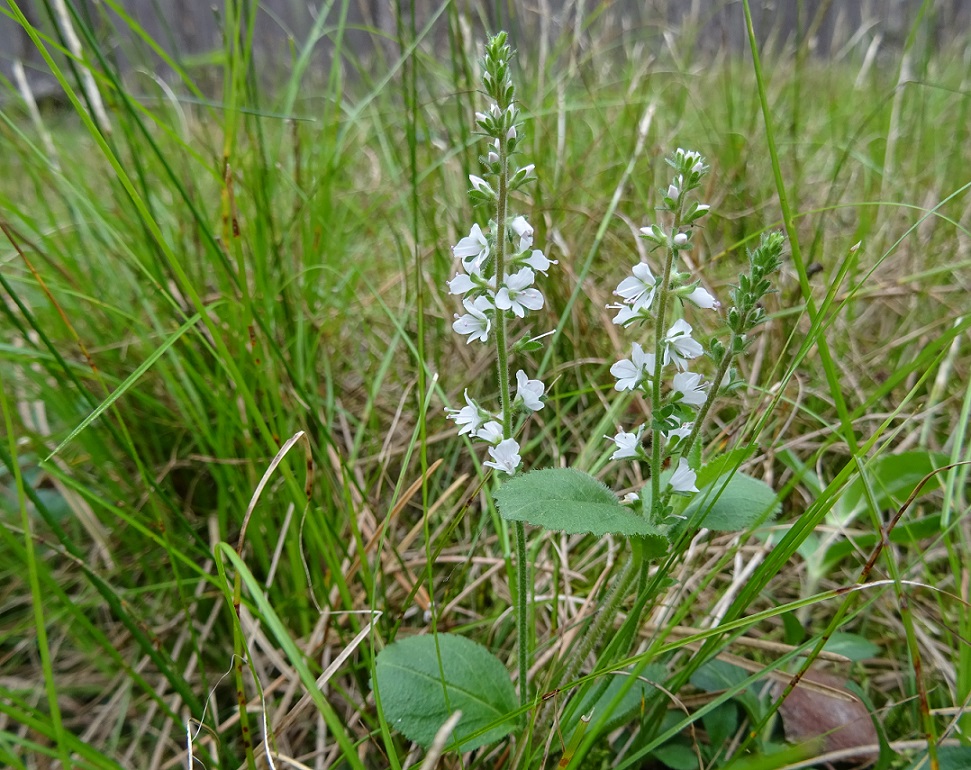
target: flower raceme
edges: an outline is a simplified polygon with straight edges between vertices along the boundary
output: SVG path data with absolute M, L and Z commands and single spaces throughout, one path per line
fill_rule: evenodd
M 700 153 L 679 149 L 667 161 L 675 170 L 674 178 L 659 194 L 669 214 L 670 224 L 651 224 L 640 229 L 640 234 L 659 258 L 660 265 L 641 261 L 632 267 L 631 274 L 621 280 L 613 294 L 619 299 L 606 307 L 617 312 L 613 319 L 614 324 L 627 328 L 637 324 L 650 324 L 653 328 L 650 344 L 632 343 L 630 358 L 617 361 L 609 370 L 615 379 L 614 389 L 621 392 L 640 392 L 647 400 L 652 411 L 651 428 L 641 425 L 632 432 L 620 428 L 614 437 L 605 437 L 615 445 L 611 460 L 650 460 L 652 476 L 657 476 L 670 459 L 672 470 L 667 476 L 667 493 L 684 495 L 696 492 L 696 474 L 680 447 L 695 430 L 695 413 L 705 408 L 709 395 L 709 385 L 699 373 L 689 371 L 690 364 L 705 353 L 705 347 L 693 337 L 694 329 L 684 317 L 669 319 L 678 304 L 711 311 L 720 307 L 718 300 L 696 280 L 690 280 L 679 261 L 681 255 L 692 248 L 694 224 L 709 211 L 709 206 L 688 199 L 709 169 Z M 642 445 L 645 435 L 651 439 L 652 451 L 648 453 Z M 674 374 L 668 380 L 665 373 L 672 370 Z
M 475 113 L 476 127 L 486 136 L 488 144 L 481 175 L 469 175 L 471 202 L 490 206 L 491 219 L 485 228 L 477 223 L 451 249 L 461 267 L 446 284 L 449 294 L 460 297 L 465 313 L 455 313 L 452 330 L 466 337 L 467 344 L 478 342 L 495 345 L 500 388 L 500 410 L 496 415 L 483 408 L 466 394 L 466 407 L 445 410 L 459 428 L 459 433 L 489 444 L 487 466 L 512 475 L 521 464 L 520 447 L 512 436 L 514 414 L 535 412 L 543 408 L 546 387 L 540 380 L 530 379 L 522 369 L 517 372 L 513 399 L 508 360 L 513 347 L 508 343 L 507 324 L 545 306 L 545 297 L 535 285 L 537 274 L 545 275 L 556 262 L 534 246 L 534 229 L 525 216 L 510 212 L 508 194 L 536 177 L 534 164 L 517 165 L 516 158 L 524 134 L 509 72 L 510 50 L 501 34 L 487 44 L 482 83 L 491 101 L 487 109 Z

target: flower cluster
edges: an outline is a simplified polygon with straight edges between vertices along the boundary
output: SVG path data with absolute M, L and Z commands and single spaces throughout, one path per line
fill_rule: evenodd
M 554 262 L 533 245 L 533 228 L 524 216 L 509 213 L 508 194 L 535 178 L 533 164 L 517 166 L 514 160 L 523 133 L 509 70 L 512 53 L 502 32 L 488 42 L 483 68 L 484 88 L 492 101 L 487 111 L 476 113 L 476 125 L 488 141 L 488 151 L 482 160 L 484 176 L 469 175 L 471 201 L 489 205 L 492 215 L 485 230 L 477 224 L 451 249 L 461 268 L 447 284 L 449 293 L 461 297 L 465 313 L 455 315 L 453 330 L 466 337 L 467 341 L 496 344 L 501 409 L 499 415 L 487 411 L 465 392 L 466 407 L 445 410 L 465 434 L 488 443 L 490 459 L 483 464 L 512 475 L 520 464 L 519 445 L 512 435 L 514 413 L 538 411 L 544 404 L 545 385 L 539 379 L 530 379 L 522 369 L 516 373 L 515 399 L 509 383 L 507 321 L 511 318 L 523 319 L 527 312 L 542 309 L 545 301 L 542 293 L 534 286 L 537 274 L 545 275 Z M 536 349 L 538 343 L 526 336 L 513 346 L 514 350 Z
M 650 459 L 655 476 L 664 459 L 670 457 L 675 468 L 668 480 L 668 493 L 688 494 L 696 491 L 696 475 L 685 456 L 686 444 L 694 432 L 696 415 L 709 402 L 709 384 L 699 373 L 688 371 L 692 361 L 705 353 L 704 347 L 692 336 L 693 328 L 684 318 L 678 318 L 668 325 L 668 315 L 673 313 L 673 298 L 705 310 L 718 308 L 721 304 L 699 282 L 679 271 L 678 254 L 691 248 L 695 223 L 708 213 L 709 206 L 690 200 L 687 195 L 697 188 L 709 168 L 700 153 L 679 149 L 667 161 L 675 170 L 674 178 L 661 195 L 664 207 L 670 213 L 671 223 L 668 230 L 657 224 L 641 228 L 640 235 L 652 245 L 652 253 L 661 253 L 661 270 L 657 275 L 647 262 L 634 265 L 630 275 L 622 280 L 614 293 L 620 299 L 608 308 L 618 311 L 613 323 L 627 327 L 637 323 L 651 322 L 655 328 L 653 344 L 648 352 L 637 342 L 633 343 L 630 358 L 618 361 L 610 369 L 617 391 L 641 391 L 652 406 L 651 435 L 651 455 L 647 453 L 642 443 L 647 426 L 642 424 L 632 432 L 620 429 L 614 437 L 606 437 L 617 446 L 610 459 Z M 662 378 L 672 368 L 674 372 L 662 389 Z M 661 490 L 656 479 L 653 500 Z

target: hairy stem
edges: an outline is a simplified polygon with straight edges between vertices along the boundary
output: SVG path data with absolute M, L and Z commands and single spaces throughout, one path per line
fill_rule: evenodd
M 515 521 L 515 556 L 517 575 L 515 596 L 517 624 L 517 650 L 521 704 L 525 705 L 528 700 L 529 629 L 528 606 L 529 567 L 527 561 L 527 549 L 524 523 Z M 504 280 L 506 251 L 506 224 L 508 201 L 508 154 L 506 137 L 500 137 L 498 150 L 500 165 L 496 211 L 495 244 L 495 278 L 497 287 Z M 497 364 L 503 431 L 503 439 L 512 438 L 513 415 L 509 373 L 507 338 L 507 311 L 496 310 L 496 332 Z

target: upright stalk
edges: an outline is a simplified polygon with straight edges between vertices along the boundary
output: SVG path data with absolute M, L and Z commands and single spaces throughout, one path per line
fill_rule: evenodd
M 667 248 L 659 290 L 657 318 L 655 325 L 655 355 L 654 370 L 652 374 L 652 387 L 651 464 L 652 504 L 651 519 L 656 522 L 661 519 L 663 510 L 660 481 L 662 459 L 661 434 L 661 427 L 656 417 L 656 410 L 662 402 L 661 386 L 664 363 L 664 343 L 672 266 L 677 255 L 672 242 Z M 680 230 L 683 193 L 679 197 L 671 238 Z
M 528 681 L 529 656 L 528 588 L 529 582 L 525 525 L 517 520 L 514 524 L 517 585 L 514 598 L 517 623 L 517 652 L 521 706 L 527 703 L 529 694 Z M 499 172 L 497 180 L 496 222 L 494 251 L 496 276 L 505 276 L 507 238 L 505 225 L 508 206 L 508 143 L 505 136 L 499 136 L 498 140 Z M 499 311 L 496 315 L 496 327 L 495 336 L 497 355 L 497 366 L 503 439 L 513 438 L 513 414 L 510 387 L 507 340 L 507 314 Z
M 534 179 L 532 163 L 520 166 L 515 161 L 522 128 L 510 72 L 513 53 L 503 32 L 489 39 L 483 63 L 483 87 L 491 102 L 486 110 L 476 113 L 476 128 L 489 142 L 487 154 L 482 158 L 483 177 L 470 175 L 472 202 L 489 206 L 495 217 L 486 233 L 477 223 L 453 249 L 454 256 L 461 260 L 461 271 L 448 282 L 449 293 L 462 296 L 466 314 L 457 317 L 452 329 L 474 341 L 495 343 L 500 406 L 498 415 L 482 407 L 465 391 L 466 408 L 446 410 L 460 427 L 460 433 L 490 444 L 487 466 L 513 476 L 521 464 L 518 442 L 514 438 L 516 416 L 544 408 L 545 385 L 539 379 L 529 379 L 523 370 L 516 371 L 514 394 L 510 373 L 510 355 L 522 349 L 535 349 L 541 345 L 527 336 L 512 344 L 508 327 L 513 318 L 523 318 L 527 311 L 541 309 L 546 300 L 533 285 L 537 273 L 545 274 L 554 262 L 533 246 L 533 229 L 525 217 L 510 213 L 510 194 Z M 525 525 L 520 521 L 514 521 L 514 557 L 516 564 L 514 594 L 517 629 L 517 651 L 521 704 L 529 701 L 528 677 L 531 635 L 529 621 L 529 571 Z

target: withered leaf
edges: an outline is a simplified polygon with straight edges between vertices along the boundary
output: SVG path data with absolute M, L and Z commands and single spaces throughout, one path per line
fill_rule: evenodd
M 811 669 L 781 704 L 780 711 L 787 740 L 794 743 L 812 742 L 817 744 L 821 754 L 848 751 L 854 748 L 877 745 L 879 739 L 868 710 L 860 698 L 845 687 L 845 679 L 824 671 Z M 839 764 L 860 768 L 868 767 L 877 761 L 880 752 L 871 749 L 844 755 Z M 777 698 L 786 686 L 777 683 L 774 689 Z

